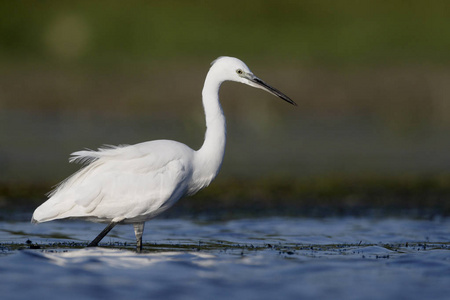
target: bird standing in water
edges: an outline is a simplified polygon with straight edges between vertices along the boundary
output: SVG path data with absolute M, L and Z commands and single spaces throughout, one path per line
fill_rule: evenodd
M 290 98 L 255 76 L 241 60 L 231 57 L 220 57 L 212 63 L 203 87 L 202 97 L 206 120 L 206 131 L 205 140 L 201 148 L 196 151 L 181 143 L 169 140 L 156 140 L 132 145 L 100 148 L 96 151 L 79 151 L 71 154 L 70 162 L 83 163 L 87 165 L 58 185 L 49 195 L 49 199 L 36 209 L 32 217 L 32 223 L 40 223 L 54 220 L 71 218 L 109 224 L 88 246 L 96 246 L 116 224 L 133 224 L 137 242 L 136 248 L 139 253 L 142 249 L 142 236 L 145 222 L 165 211 L 183 196 L 191 195 L 208 186 L 218 173 L 223 160 L 226 138 L 226 129 L 225 118 L 219 100 L 219 88 L 224 81 L 233 81 L 243 83 L 269 92 L 291 104 L 296 105 Z

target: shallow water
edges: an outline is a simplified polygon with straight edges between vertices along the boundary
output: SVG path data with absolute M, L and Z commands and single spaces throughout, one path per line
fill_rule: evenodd
M 144 236 L 144 253 L 138 254 L 132 251 L 134 240 L 132 226 L 118 226 L 105 238 L 103 247 L 86 249 L 82 247 L 102 229 L 103 225 L 81 222 L 53 222 L 37 225 L 26 222 L 0 222 L 0 289 L 5 299 L 21 299 L 39 296 L 46 299 L 97 299 L 147 298 L 160 299 L 401 299 L 447 299 L 450 292 L 450 218 L 430 220 L 343 218 L 312 219 L 306 218 L 258 218 L 217 222 L 194 222 L 182 219 L 158 219 L 148 222 Z

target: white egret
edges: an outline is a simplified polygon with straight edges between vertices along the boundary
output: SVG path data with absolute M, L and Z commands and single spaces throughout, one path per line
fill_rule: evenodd
M 97 246 L 104 236 L 117 224 L 133 224 L 135 232 L 138 252 L 142 250 L 142 236 L 145 222 L 155 217 L 170 207 L 183 196 L 194 194 L 211 183 L 218 173 L 223 160 L 226 138 L 226 129 L 225 118 L 219 100 L 219 89 L 223 81 L 233 81 L 242 83 L 268 91 L 291 104 L 296 105 L 290 98 L 255 76 L 240 59 L 229 57 L 220 57 L 212 63 L 206 78 L 202 92 L 202 97 L 207 127 L 204 142 L 200 149 L 196 151 L 179 142 L 167 140 L 159 140 L 117 147 L 107 146 L 94 151 L 88 150 L 71 153 L 70 162 L 85 163 L 84 167 L 62 182 L 49 194 L 49 199 L 36 209 L 32 217 L 33 224 L 60 219 L 72 218 L 109 224 L 88 246 Z

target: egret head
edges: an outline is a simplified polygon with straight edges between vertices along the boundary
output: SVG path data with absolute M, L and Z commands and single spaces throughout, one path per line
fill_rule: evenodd
M 245 63 L 236 58 L 223 56 L 218 58 L 211 63 L 211 66 L 215 68 L 220 70 L 221 74 L 224 76 L 223 80 L 235 81 L 249 85 L 253 87 L 262 89 L 280 98 L 293 105 L 297 106 L 297 104 L 287 96 L 278 90 L 272 87 L 256 76 L 252 73 Z

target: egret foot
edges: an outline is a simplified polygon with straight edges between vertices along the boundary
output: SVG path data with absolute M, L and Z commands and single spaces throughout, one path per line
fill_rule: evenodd
M 104 230 L 91 242 L 89 243 L 87 247 L 97 247 L 99 242 L 107 235 L 118 222 L 112 222 L 106 226 Z

